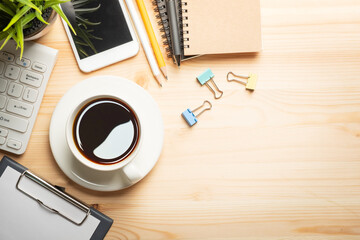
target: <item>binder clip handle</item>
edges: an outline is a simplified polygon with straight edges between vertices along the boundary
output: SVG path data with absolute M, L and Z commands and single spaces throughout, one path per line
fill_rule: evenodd
M 206 99 L 202 105 L 198 107 L 193 110 L 188 109 L 186 110 L 181 114 L 184 119 L 190 127 L 191 127 L 197 123 L 198 122 L 197 117 L 199 116 L 206 111 L 210 110 L 212 108 L 212 104 L 208 101 Z M 199 113 L 195 114 L 196 111 L 200 110 L 201 109 L 202 109 Z M 206 106 L 207 105 L 209 106 Z
M 216 99 L 220 99 L 222 96 L 224 92 L 218 88 L 218 87 L 214 81 L 213 80 L 212 78 L 209 82 L 211 82 L 215 87 L 215 89 L 213 87 L 212 88 L 208 82 L 207 81 L 206 85 L 209 89 L 214 95 L 215 100 Z M 216 88 L 217 92 L 215 91 Z M 217 93 L 218 91 L 219 95 Z
M 212 109 L 212 105 L 210 101 L 206 100 L 205 100 L 202 105 L 198 107 L 191 111 L 194 113 L 202 108 L 203 108 L 202 111 L 201 111 L 197 114 L 194 115 L 197 117 L 199 116 L 206 111 L 210 110 Z M 208 105 L 208 107 L 205 107 L 205 105 Z
M 233 82 L 233 81 L 241 83 L 245 85 L 247 84 L 247 81 L 243 80 L 244 79 L 248 79 L 249 77 L 250 76 L 241 75 L 237 75 L 232 72 L 229 72 L 227 75 L 227 81 L 229 82 Z
M 211 69 L 207 69 L 207 70 L 197 77 L 198 82 L 203 86 L 204 85 L 206 85 L 213 94 L 215 99 L 219 99 L 222 97 L 223 93 L 223 91 L 219 89 L 219 88 L 213 79 L 215 76 Z M 208 83 L 211 82 L 213 86 L 213 87 Z
M 245 85 L 246 89 L 246 90 L 253 91 L 255 90 L 258 78 L 256 74 L 250 74 L 249 76 L 241 75 L 237 75 L 232 72 L 229 72 L 227 75 L 227 81 L 230 82 L 237 82 L 242 84 Z

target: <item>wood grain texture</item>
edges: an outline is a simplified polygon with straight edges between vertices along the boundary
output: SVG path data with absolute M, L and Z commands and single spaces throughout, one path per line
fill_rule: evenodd
M 135 57 L 90 74 L 81 73 L 78 69 L 61 23 L 57 21 L 55 28 L 38 42 L 60 50 L 59 58 L 49 83 L 27 151 L 22 157 L 11 156 L 52 183 L 65 186 L 68 192 L 91 204 L 96 204 L 100 210 L 115 220 L 106 239 L 266 239 L 327 240 L 360 239 L 360 2 L 356 0 L 261 0 L 262 18 L 263 50 L 260 54 L 243 54 L 212 56 L 205 56 L 183 63 L 180 70 L 167 59 L 169 80 L 161 90 L 153 78 L 143 51 Z M 162 111 L 165 127 L 165 144 L 158 164 L 144 180 L 129 189 L 111 193 L 100 193 L 82 188 L 67 178 L 56 165 L 50 150 L 48 132 L 51 115 L 58 102 L 65 92 L 77 83 L 91 76 L 107 74 L 125 77 L 144 87 L 157 101 Z M 209 66 L 216 75 L 215 80 L 225 93 L 222 99 L 215 101 L 207 88 L 201 87 L 194 78 Z M 252 94 L 245 91 L 242 85 L 225 82 L 227 71 L 242 73 L 254 72 L 259 75 L 257 90 Z M 201 104 L 206 98 L 213 102 L 213 109 L 202 115 L 197 125 L 190 129 L 179 115 L 188 107 L 193 108 Z M 147 0 L 146 5 L 151 13 L 151 1 Z M 149 14 L 154 25 L 156 21 L 153 14 Z

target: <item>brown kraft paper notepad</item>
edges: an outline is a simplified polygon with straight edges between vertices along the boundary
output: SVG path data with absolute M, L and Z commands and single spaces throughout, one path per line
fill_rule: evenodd
M 185 55 L 210 54 L 234 53 L 249 52 L 256 52 L 260 51 L 262 47 L 261 36 L 260 0 L 183 0 L 184 47 Z

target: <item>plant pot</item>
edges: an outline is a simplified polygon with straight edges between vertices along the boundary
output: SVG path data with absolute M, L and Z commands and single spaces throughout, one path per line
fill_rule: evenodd
M 49 8 L 48 13 L 46 10 L 42 15 L 45 21 L 49 23 L 50 24 L 45 24 L 37 19 L 35 19 L 31 22 L 33 22 L 33 26 L 28 29 L 24 29 L 24 41 L 28 41 L 37 39 L 43 36 L 50 31 L 50 30 L 54 24 L 57 18 L 57 13 L 51 8 Z

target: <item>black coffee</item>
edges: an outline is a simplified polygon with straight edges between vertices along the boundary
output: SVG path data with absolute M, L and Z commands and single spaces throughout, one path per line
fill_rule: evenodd
M 139 138 L 139 124 L 136 116 L 132 109 L 127 105 L 119 100 L 108 98 L 103 98 L 91 101 L 80 110 L 75 119 L 73 127 L 73 136 L 77 147 L 84 157 L 98 164 L 114 164 L 123 160 L 132 153 L 136 146 Z

